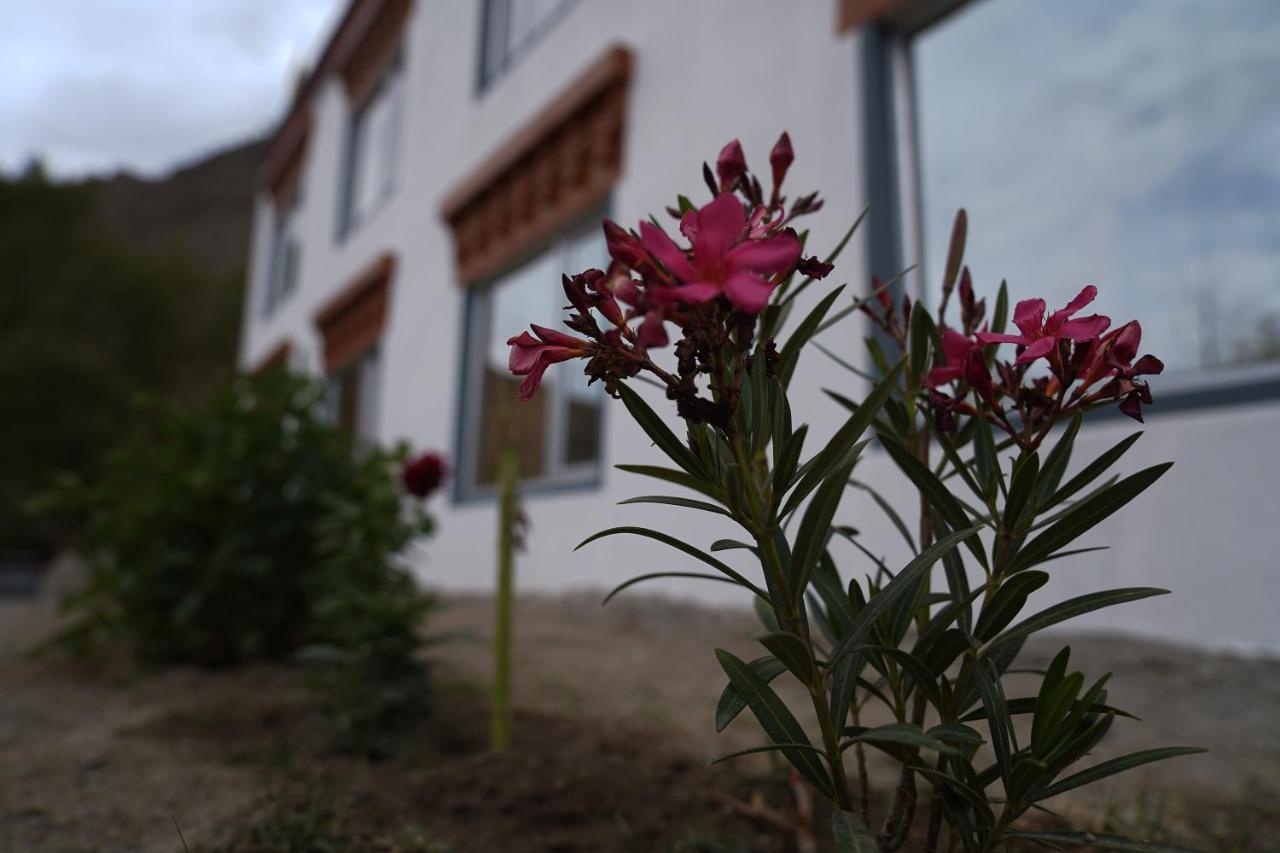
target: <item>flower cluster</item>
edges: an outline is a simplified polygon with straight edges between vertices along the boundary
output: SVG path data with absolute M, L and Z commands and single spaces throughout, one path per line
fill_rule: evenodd
M 447 465 L 439 454 L 432 452 L 426 452 L 404 463 L 401 473 L 402 482 L 407 493 L 418 499 L 424 499 L 438 489 L 448 475 Z
M 1142 422 L 1141 406 L 1153 402 L 1145 377 L 1162 373 L 1163 363 L 1153 355 L 1138 356 L 1142 330 L 1137 319 L 1112 328 L 1110 318 L 1097 314 L 1077 316 L 1097 296 L 1097 287 L 1088 285 L 1062 309 L 1048 313 L 1043 298 L 1018 301 L 1013 313 L 1014 335 L 988 330 L 985 302 L 974 298 L 970 274 L 966 266 L 959 277 L 960 327 L 946 326 L 944 319 L 950 293 L 945 290 L 939 314 L 940 347 L 935 363 L 923 381 L 939 423 L 945 430 L 954 427 L 954 414 L 974 415 L 978 410 L 967 401 L 971 392 L 983 404 L 985 417 L 1025 448 L 1035 448 L 1055 423 L 1066 416 L 1101 403 L 1118 400 L 1120 412 Z M 905 300 L 900 315 L 886 294 L 879 288 L 879 310 L 864 305 L 864 310 L 905 349 L 910 302 Z M 1015 357 L 1011 362 L 996 358 L 1000 344 L 1015 344 Z
M 668 209 L 687 245 L 682 245 L 654 221 L 641 222 L 635 232 L 608 220 L 603 227 L 611 262 L 607 270 L 592 269 L 561 280 L 572 313 L 565 324 L 582 338 L 537 325 L 509 340 L 511 373 L 524 377 L 520 399 L 527 400 L 538 390 L 544 371 L 552 364 L 575 358 L 587 359 L 585 373 L 616 396 L 618 382 L 647 370 L 665 385 L 683 418 L 731 429 L 738 396 L 736 386 L 717 387 L 710 397 L 699 394 L 698 378 L 741 375 L 741 370 L 723 371 L 727 359 L 742 360 L 752 344 L 758 314 L 765 310 L 775 290 L 797 272 L 816 279 L 827 275 L 832 266 L 803 255 L 802 241 L 790 224 L 796 217 L 819 210 L 823 204 L 814 192 L 789 204 L 781 189 L 795 155 L 788 135 L 784 132 L 769 155 L 772 184 L 767 198 L 758 179 L 749 171 L 741 145 L 734 139 L 721 150 L 714 172 L 704 163 L 703 176 L 714 198 L 699 209 L 682 197 L 678 207 Z M 674 346 L 677 368 L 671 373 L 650 359 L 650 350 L 669 345 L 668 323 L 680 331 Z

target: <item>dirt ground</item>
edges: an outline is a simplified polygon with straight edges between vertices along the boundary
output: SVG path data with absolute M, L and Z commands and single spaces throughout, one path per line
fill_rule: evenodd
M 753 616 L 640 596 L 599 607 L 597 595 L 525 596 L 516 614 L 516 749 L 496 757 L 480 750 L 486 736 L 483 685 L 488 681 L 491 602 L 487 597 L 451 597 L 429 626 L 430 633 L 457 635 L 434 650 L 444 696 L 431 747 L 398 760 L 376 763 L 316 756 L 299 674 L 281 667 L 222 673 L 176 670 L 141 675 L 122 668 L 25 661 L 12 653 L 20 643 L 15 608 L 0 611 L 8 653 L 0 657 L 0 851 L 170 851 L 182 849 L 174 822 L 193 850 L 289 850 L 263 826 L 325 838 L 326 827 L 342 827 L 355 846 L 314 843 L 301 849 L 456 851 L 786 850 L 777 832 L 729 813 L 722 800 L 774 794 L 764 764 L 707 768 L 710 758 L 763 742 L 754 721 L 745 713 L 720 736 L 710 720 L 725 680 L 710 650 L 716 646 L 752 656 Z M 1144 719 L 1118 721 L 1098 758 L 1158 745 L 1200 745 L 1212 752 L 1135 771 L 1086 800 L 1054 804 L 1068 817 L 1091 814 L 1094 828 L 1138 834 L 1167 832 L 1210 851 L 1280 851 L 1280 726 L 1280 661 L 1208 654 L 1125 637 L 1072 636 L 1073 665 L 1089 675 L 1115 672 L 1111 702 Z M 1056 642 L 1029 647 L 1026 666 L 1047 662 Z

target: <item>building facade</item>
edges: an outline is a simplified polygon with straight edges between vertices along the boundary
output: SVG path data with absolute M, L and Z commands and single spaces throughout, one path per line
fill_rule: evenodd
M 1173 458 L 1173 472 L 1094 534 L 1112 550 L 1059 562 L 1043 600 L 1128 584 L 1169 587 L 1175 594 L 1127 606 L 1125 628 L 1193 643 L 1279 649 L 1280 570 L 1269 535 L 1280 510 L 1275 443 L 1280 432 L 1280 213 L 1280 120 L 1267 107 L 1280 80 L 1280 13 L 1263 2 L 1125 4 L 931 0 L 651 0 L 353 0 L 271 141 L 260 179 L 241 350 L 244 370 L 282 364 L 330 379 L 332 416 L 358 439 L 446 450 L 455 473 L 449 493 L 434 500 L 439 532 L 412 555 L 423 582 L 446 589 L 487 589 L 494 575 L 494 456 L 504 434 L 517 436 L 531 529 L 517 572 L 520 589 L 608 588 L 635 574 L 678 568 L 677 555 L 651 542 L 617 538 L 572 551 L 591 532 L 620 523 L 644 523 L 703 546 L 732 531 L 667 507 L 616 505 L 651 486 L 612 466 L 658 460 L 641 431 L 569 366 L 551 373 L 536 399 L 520 405 L 506 368 L 506 339 L 533 322 L 551 323 L 560 315 L 559 273 L 603 265 L 602 215 L 630 224 L 701 188 L 700 165 L 736 136 L 757 168 L 781 130 L 789 130 L 798 156 L 787 183 L 793 192 L 820 189 L 827 205 L 811 222 L 810 247 L 831 247 L 868 203 L 872 210 L 827 281 L 858 289 L 916 263 L 904 284 L 913 296 L 932 297 L 955 207 L 968 206 L 975 286 L 992 294 L 1005 275 L 1015 298 L 1042 295 L 1061 305 L 1086 282 L 1099 285 L 1101 312 L 1143 319 L 1147 347 L 1170 366 L 1157 382 L 1146 435 L 1124 459 L 1125 472 Z M 793 386 L 793 407 L 820 438 L 842 419 L 824 386 L 859 395 L 859 380 L 814 351 Z M 851 491 L 841 511 L 890 562 L 906 556 L 897 534 L 865 496 Z M 1095 455 L 1138 426 L 1118 415 L 1085 428 L 1076 457 Z M 834 354 L 861 363 L 864 327 L 853 317 L 821 338 Z M 882 453 L 868 452 L 858 474 L 892 497 L 908 489 Z M 748 603 L 727 587 L 675 581 L 649 589 L 718 603 Z M 1120 612 L 1106 611 L 1084 625 L 1111 628 Z M 846 574 L 867 570 L 851 551 Z

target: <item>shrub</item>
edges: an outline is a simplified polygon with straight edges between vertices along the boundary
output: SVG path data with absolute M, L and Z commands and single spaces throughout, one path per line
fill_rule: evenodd
M 1090 411 L 1109 405 L 1138 420 L 1152 398 L 1144 377 L 1161 372 L 1160 360 L 1139 354 L 1141 326 L 1078 314 L 1097 294 L 1091 285 L 1063 309 L 1047 314 L 1043 299 L 1023 300 L 1011 312 L 1017 334 L 1004 333 L 1010 312 L 1003 284 L 990 316 L 962 264 L 967 219 L 958 216 L 936 312 L 874 281 L 871 294 L 835 311 L 840 287 L 826 294 L 777 347 L 797 295 L 831 272 L 834 259 L 810 257 L 791 222 L 822 205 L 813 193 L 788 204 L 781 187 L 794 155 L 785 133 L 771 154 L 772 190 L 767 196 L 735 140 L 703 172 L 714 199 L 700 209 L 682 195 L 669 211 L 691 248 L 680 245 L 651 217 L 634 234 L 606 221 L 611 266 L 563 278 L 574 335 L 537 325 L 511 339 L 511 372 L 525 377 L 520 397 L 532 397 L 549 365 L 575 358 L 622 403 L 672 465 L 620 467 L 693 493 L 632 498 L 727 517 L 743 531 L 743 540 L 720 539 L 707 550 L 658 530 L 631 525 L 601 531 L 584 542 L 625 533 L 666 543 L 714 572 L 659 572 L 626 583 L 670 576 L 728 581 L 754 596 L 762 624 L 762 656 L 748 662 L 717 649 L 728 682 L 714 717 L 719 730 L 749 707 L 769 741 L 755 750 L 781 754 L 835 809 L 832 829 L 840 851 L 891 853 L 915 838 L 921 849 L 991 853 L 1026 839 L 1057 850 L 1096 844 L 1116 851 L 1157 848 L 1119 837 L 1020 827 L 1019 819 L 1046 800 L 1133 767 L 1199 750 L 1179 747 L 1147 750 L 1077 769 L 1122 712 L 1107 703 L 1107 676 L 1086 680 L 1062 649 L 1027 696 L 1006 696 L 1004 682 L 1028 636 L 1081 614 L 1166 592 L 1151 588 L 1116 589 L 1085 595 L 1022 615 L 1060 558 L 1084 553 L 1077 541 L 1155 482 L 1170 466 L 1157 465 L 1123 478 L 1106 476 L 1137 436 L 1131 436 L 1068 475 L 1075 438 Z M 787 390 L 808 344 L 839 319 L 861 310 L 876 328 L 867 341 L 873 374 L 850 366 L 868 393 L 859 403 L 837 390 L 827 392 L 849 414 L 830 440 L 805 459 L 807 426 L 794 421 Z M 872 491 L 886 530 L 896 530 L 913 556 L 896 571 L 863 544 L 858 530 L 836 522 L 836 513 L 854 477 L 869 432 L 915 489 L 908 511 Z M 863 749 L 880 749 L 898 764 L 888 805 L 877 815 L 871 809 Z M 665 390 L 684 426 L 676 433 L 630 385 L 643 372 Z M 810 700 L 815 738 L 769 683 L 783 675 L 799 682 Z M 883 704 L 895 722 L 871 728 L 860 723 L 871 703 Z M 670 325 L 679 330 L 672 361 L 660 358 Z M 870 573 L 839 571 L 855 559 Z M 946 314 L 955 293 L 959 318 Z M 739 554 L 750 569 L 729 564 Z
M 59 640 L 64 647 L 87 652 L 113 640 L 123 641 L 141 662 L 221 666 L 287 657 L 307 645 L 325 645 L 404 666 L 411 654 L 416 626 L 427 605 L 395 558 L 413 537 L 430 529 L 420 505 L 405 506 L 397 483 L 399 455 L 370 449 L 353 458 L 337 431 L 319 416 L 323 389 L 306 380 L 278 372 L 238 381 L 220 392 L 205 411 L 182 410 L 171 405 L 158 408 L 150 426 L 135 433 L 108 456 L 101 478 L 92 484 L 65 483 L 52 504 L 77 507 L 86 521 L 82 546 L 92 567 L 89 588 L 68 603 L 72 621 Z

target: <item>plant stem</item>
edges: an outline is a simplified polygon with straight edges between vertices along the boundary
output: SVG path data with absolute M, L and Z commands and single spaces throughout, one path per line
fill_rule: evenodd
M 499 460 L 499 513 L 497 586 L 495 604 L 494 674 L 491 726 L 491 749 L 498 752 L 507 749 L 511 742 L 511 676 L 512 608 L 516 517 L 517 511 L 516 485 L 518 474 L 518 463 L 514 449 L 508 445 L 501 453 Z

